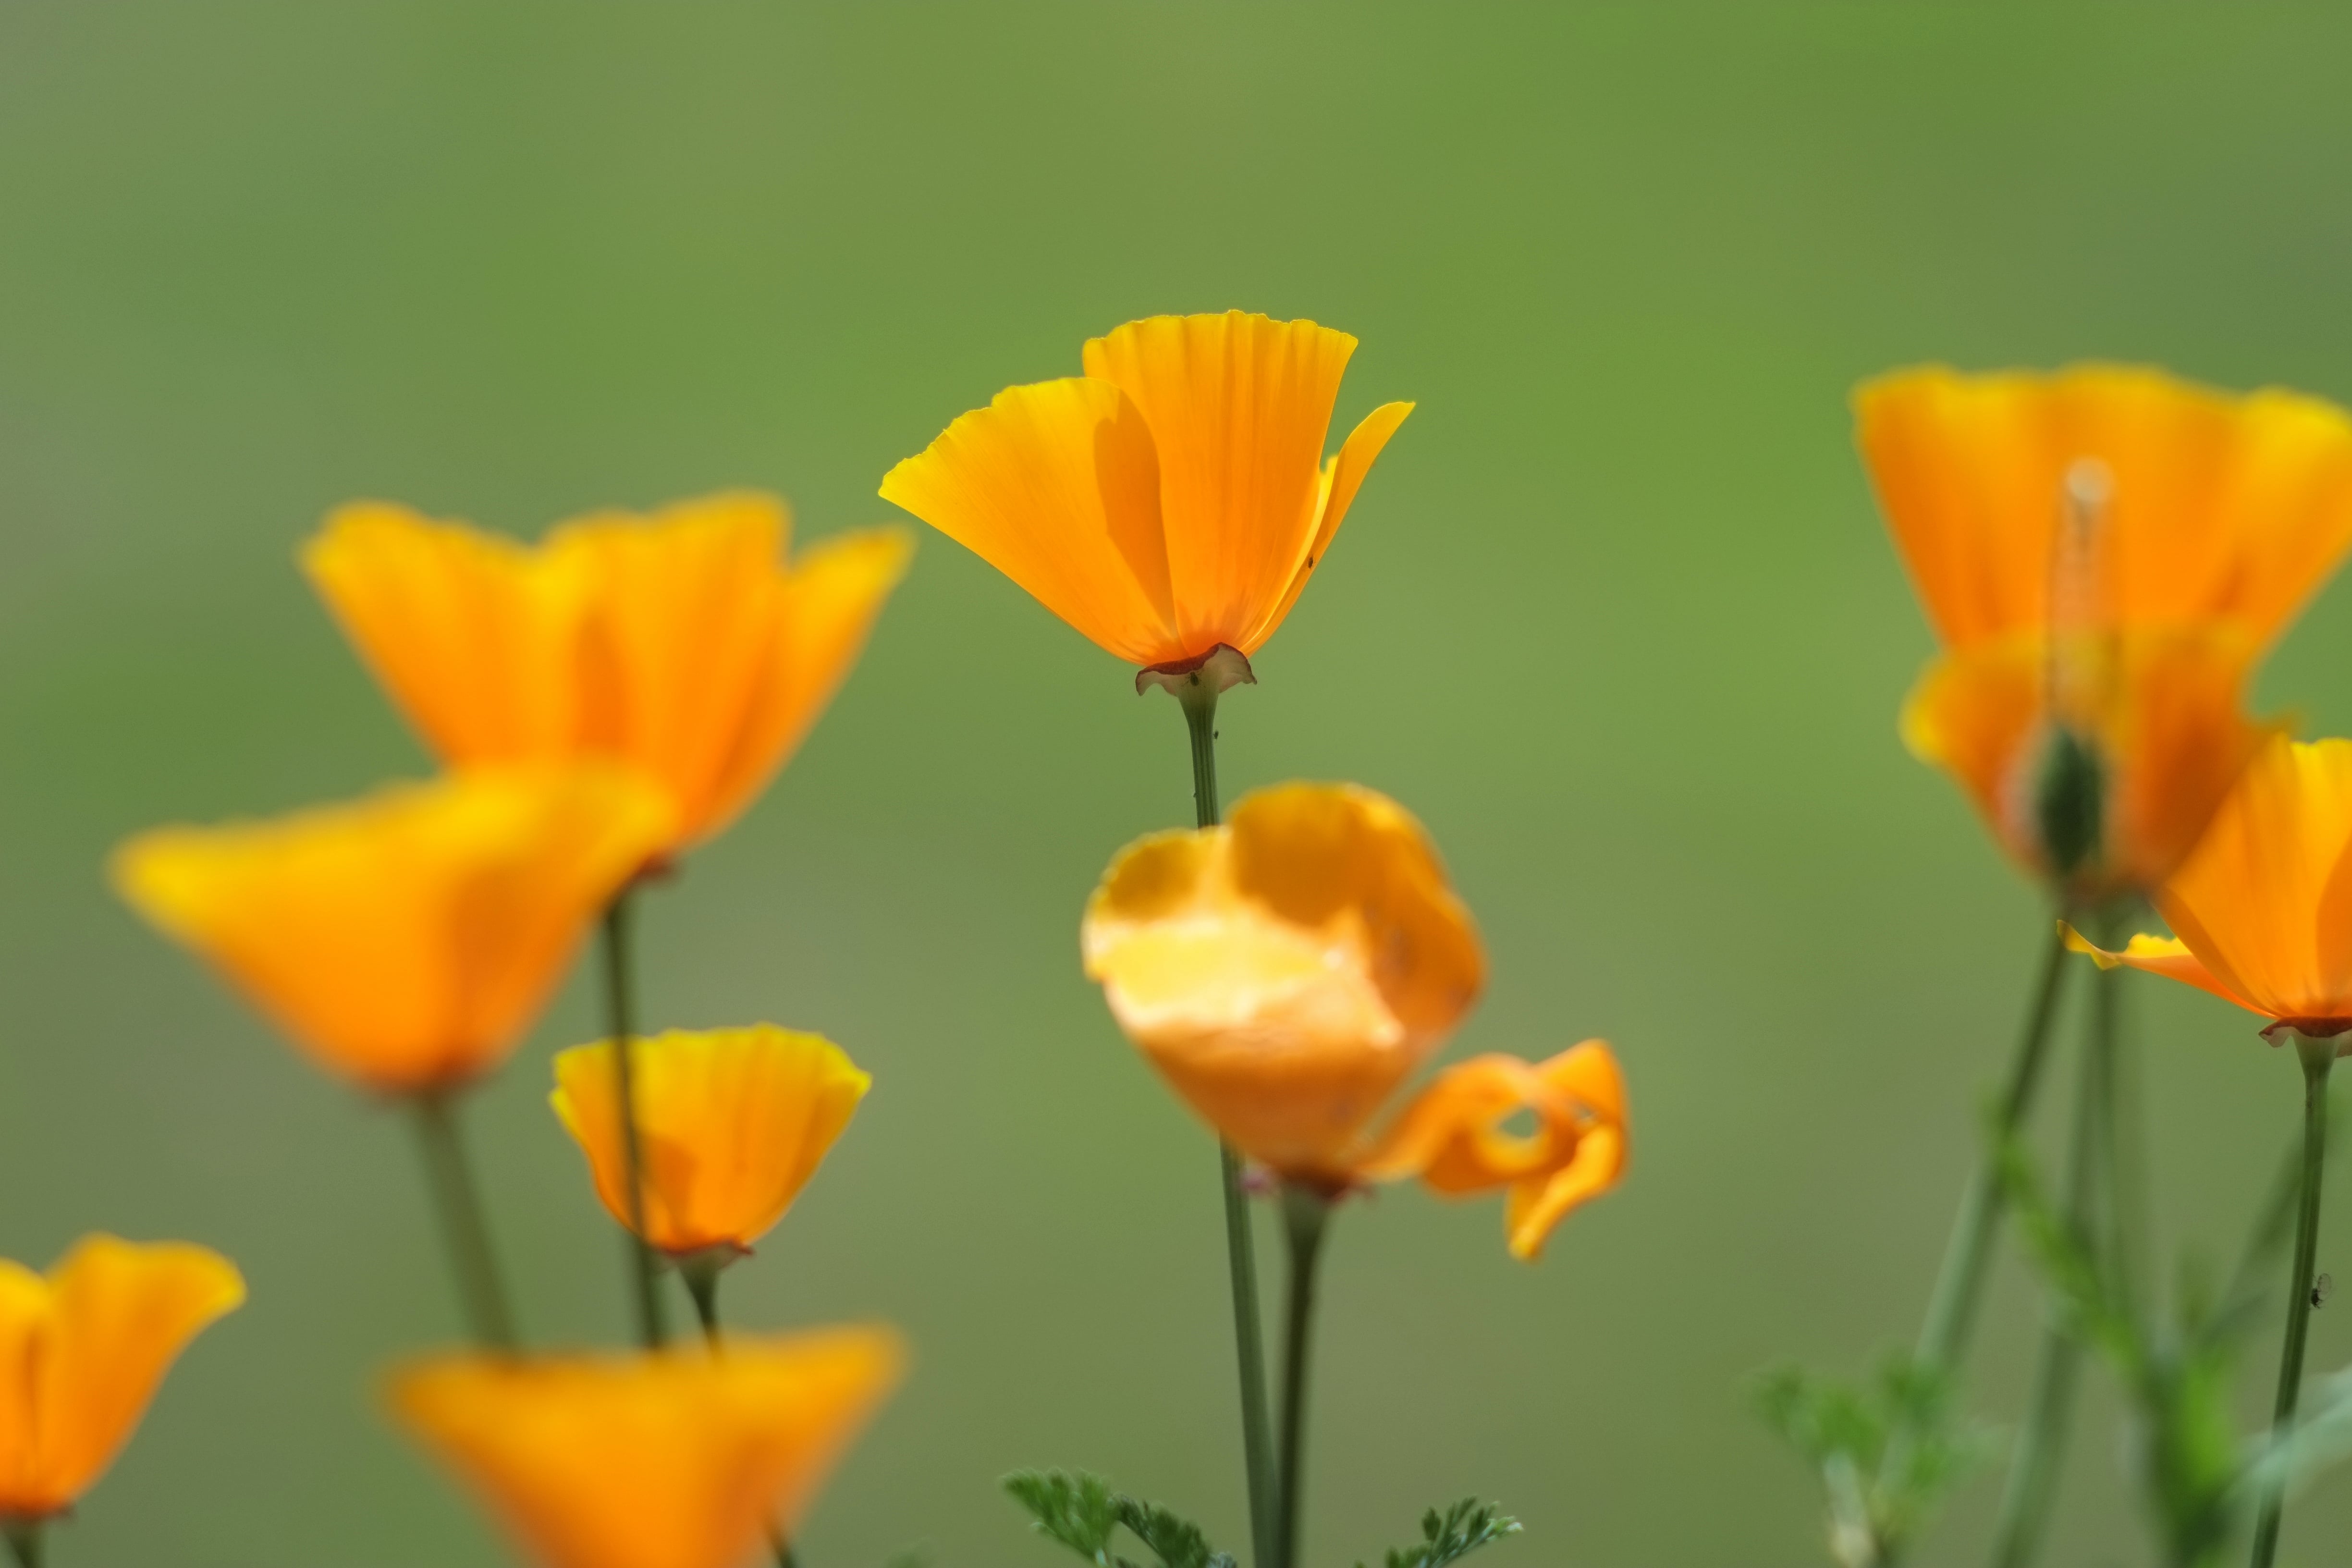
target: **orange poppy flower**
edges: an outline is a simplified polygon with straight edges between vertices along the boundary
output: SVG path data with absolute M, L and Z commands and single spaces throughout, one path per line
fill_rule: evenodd
M 722 1355 L 677 1349 L 647 1354 L 533 1360 L 464 1355 L 423 1362 L 394 1376 L 390 1394 L 397 1415 L 486 1500 L 530 1555 L 546 1568 L 737 1568 L 773 1521 L 791 1533 L 832 1467 L 901 1376 L 901 1341 L 887 1328 L 845 1327 L 782 1336 L 730 1338 Z
M 2069 945 L 2093 954 L 2104 968 L 2125 964 L 2196 985 L 2315 1039 L 2352 1031 L 2352 741 L 2330 739 L 2307 745 L 2275 741 L 2249 766 L 2192 855 L 2156 895 L 2156 906 L 2177 934 L 2171 939 L 2137 934 L 2120 954 L 2100 951 L 2070 929 Z
M 673 854 L 715 836 L 745 807 L 799 744 L 856 660 L 882 604 L 906 570 L 912 542 L 900 528 L 846 533 L 821 542 L 784 563 L 790 516 L 777 497 L 744 491 L 682 502 L 648 516 L 601 513 L 559 526 L 537 548 L 384 503 L 341 508 L 304 551 L 304 567 L 350 637 L 428 744 L 449 764 L 611 757 L 635 763 L 670 794 L 676 826 L 661 851 Z
M 123 846 L 112 861 L 117 889 L 151 921 L 210 960 L 320 1064 L 382 1092 L 420 1091 L 461 1083 L 494 1067 L 515 1045 L 560 977 L 585 926 L 669 836 L 674 820 L 663 795 L 633 770 L 606 764 L 469 769 L 428 784 L 394 785 L 364 799 L 261 823 L 153 830 Z
M 0 1518 L 33 1522 L 68 1509 L 103 1474 L 146 1410 L 172 1362 L 201 1330 L 244 1301 L 246 1287 L 234 1265 L 205 1247 L 178 1243 L 136 1245 L 103 1234 L 86 1237 L 44 1277 L 11 1260 L 0 1260 L 0 1364 L 10 1372 L 0 1383 Z
M 1902 728 L 1912 751 L 1954 773 L 2011 856 L 2077 903 L 2154 888 L 2179 864 L 2271 727 L 2249 724 L 2239 710 L 2245 679 L 2268 647 L 2352 544 L 2352 418 L 2322 401 L 2276 390 L 2231 396 L 2143 369 L 2089 365 L 2057 374 L 1965 376 L 1941 367 L 1903 372 L 1866 384 L 1856 395 L 1858 438 L 1889 524 L 1945 650 L 1911 693 Z
M 921 454 L 898 464 L 883 481 L 880 494 L 972 550 L 1112 655 L 1145 668 L 1193 667 L 1223 646 L 1250 656 L 1277 629 L 1331 542 L 1370 467 L 1413 405 L 1391 402 L 1369 414 L 1328 461 L 1322 452 L 1339 383 L 1357 340 L 1308 321 L 1285 322 L 1234 311 L 1132 321 L 1084 346 L 1082 376 L 1009 388 L 954 422 Z
M 1549 1232 L 1574 1209 L 1616 1186 L 1629 1155 L 1625 1092 L 1618 1066 L 1605 1041 L 1589 1040 L 1540 1064 L 1505 1055 L 1481 1055 L 1444 1069 L 1411 1103 L 1358 1171 L 1365 1180 L 1391 1180 L 1418 1174 L 1435 1192 L 1459 1195 L 1507 1188 L 1506 1229 L 1510 1253 L 1525 1260 L 1538 1257 Z M 1526 1134 L 1506 1131 L 1504 1124 L 1523 1110 L 1533 1112 L 1537 1125 Z
M 644 1204 L 648 1242 L 672 1256 L 745 1252 L 782 1217 L 851 1117 L 872 1081 L 837 1046 L 821 1037 L 764 1026 L 711 1032 L 674 1031 L 634 1042 L 634 1101 L 644 1159 Z M 566 1049 L 555 1058 L 554 1110 L 588 1158 L 599 1197 L 616 1221 L 628 1224 L 623 1139 L 616 1106 L 611 1041 Z

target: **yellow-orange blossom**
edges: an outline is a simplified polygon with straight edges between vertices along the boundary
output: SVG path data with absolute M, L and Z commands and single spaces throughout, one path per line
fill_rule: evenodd
M 835 1046 L 819 1036 L 761 1026 L 704 1032 L 671 1031 L 635 1042 L 633 1102 L 643 1154 L 643 1193 L 646 1240 L 672 1256 L 746 1251 L 782 1217 L 851 1117 L 872 1080 Z M 564 1051 L 556 1058 L 552 1106 L 589 1160 L 598 1196 L 616 1221 L 629 1224 L 625 1153 L 609 1040 Z
M 402 1419 L 478 1490 L 542 1568 L 736 1568 L 770 1527 L 794 1533 L 817 1488 L 901 1375 L 905 1353 L 897 1333 L 882 1327 L 844 1327 L 787 1335 L 730 1337 L 722 1354 L 685 1348 L 644 1354 L 536 1359 L 454 1355 L 416 1363 L 394 1377 L 391 1400 Z
M 962 415 L 922 453 L 900 463 L 885 479 L 879 493 L 972 550 L 1112 655 L 1142 667 L 1190 664 L 1224 645 L 1250 656 L 1276 630 L 1330 545 L 1370 467 L 1413 405 L 1391 402 L 1366 416 L 1328 462 L 1322 451 L 1339 384 L 1357 340 L 1308 321 L 1282 321 L 1239 311 L 1134 321 L 1084 346 L 1082 376 L 1005 388 L 987 407 Z
M 1617 1180 L 1626 1153 L 1623 1089 L 1605 1045 L 1591 1041 L 1541 1065 L 1486 1056 L 1443 1072 L 1380 1140 L 1364 1131 L 1380 1107 L 1458 1024 L 1484 984 L 1485 958 L 1473 925 L 1418 823 L 1390 799 L 1355 785 L 1288 784 L 1245 796 L 1222 827 L 1149 836 L 1120 853 L 1089 902 L 1081 935 L 1085 961 L 1122 1028 L 1189 1104 L 1236 1147 L 1287 1179 L 1336 1191 L 1359 1181 L 1419 1175 L 1449 1194 L 1509 1186 L 1511 1249 L 1533 1257 L 1552 1224 Z M 1502 1123 L 1524 1108 L 1536 1112 L 1538 1130 L 1526 1136 L 1503 1133 Z
M 196 1332 L 245 1300 L 245 1283 L 230 1262 L 205 1247 L 176 1243 L 138 1245 L 97 1234 L 84 1238 L 44 1277 L 11 1260 L 0 1260 L 0 1519 L 30 1523 L 65 1510 L 101 1476 L 141 1418 L 172 1363 Z
M 2172 939 L 2137 934 L 2121 954 L 2101 952 L 2070 931 L 2071 943 L 2110 967 L 2120 963 L 2198 986 L 2315 1038 L 2340 1035 L 2352 1039 L 2352 741 L 2330 739 L 2307 745 L 2274 741 L 2252 763 L 2192 855 L 2156 895 L 2156 906 L 2177 934 Z
M 2156 887 L 2179 864 L 2267 732 L 2239 711 L 2246 678 L 2269 646 L 2352 542 L 2352 418 L 2320 400 L 2275 390 L 2232 397 L 2137 367 L 2084 366 L 2055 374 L 1962 375 L 1939 366 L 1900 373 L 1866 384 L 1855 395 L 1858 438 L 1888 522 L 1945 651 L 1920 678 L 1903 712 L 1904 736 L 1916 753 L 1954 773 L 2011 857 L 2078 904 Z M 2074 866 L 2053 864 L 2049 791 L 2064 748 L 2072 748 L 2091 839 Z
M 427 742 L 449 764 L 604 758 L 633 763 L 668 795 L 675 824 L 660 852 L 674 855 L 715 835 L 746 806 L 797 746 L 855 662 L 883 602 L 905 571 L 912 543 L 902 528 L 853 531 L 824 540 L 784 562 L 791 520 L 776 497 L 740 491 L 677 503 L 646 517 L 604 512 L 561 524 L 537 547 L 380 502 L 341 508 L 304 551 L 304 565 L 354 644 Z

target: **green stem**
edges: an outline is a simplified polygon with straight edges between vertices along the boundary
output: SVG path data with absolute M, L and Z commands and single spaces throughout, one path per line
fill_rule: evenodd
M 2311 1310 L 2327 1133 L 2326 1087 L 2339 1041 L 2337 1037 L 2308 1037 L 2296 1031 L 2294 1037 L 2305 1077 L 2304 1154 L 2298 1196 L 2295 1243 L 2287 1315 L 2274 1406 L 2273 1443 L 2284 1442 L 2294 1426 Z M 2284 1485 L 2274 1485 L 2262 1500 L 2251 1560 L 2253 1568 L 2270 1568 L 2275 1553 L 2284 1512 Z
M 1276 1568 L 1280 1560 L 1275 1522 L 1280 1504 L 1274 1476 L 1268 1418 L 1262 1320 L 1252 1227 L 1240 1156 L 1230 1143 L 1220 1141 L 1220 1162 L 1241 1397 L 1244 1461 L 1255 1560 L 1260 1568 Z M 1196 673 L 1177 692 L 1190 734 L 1197 826 L 1204 829 L 1220 824 L 1220 807 L 1214 757 L 1217 687 Z
M 718 1283 L 722 1268 L 704 1261 L 685 1263 L 679 1270 L 693 1301 L 707 1343 L 714 1355 L 720 1351 L 720 1326 L 718 1307 Z M 765 1533 L 778 1568 L 798 1568 L 795 1554 L 781 1531 L 771 1525 Z
M 459 1292 L 475 1335 L 485 1347 L 503 1353 L 515 1351 L 520 1343 L 497 1265 L 479 1192 L 446 1090 L 427 1090 L 413 1096 L 412 1104 L 421 1150 Z
M 2026 1568 L 2039 1551 L 2063 1458 L 2082 1350 L 2053 1306 L 2037 1357 L 2026 1425 L 2003 1491 L 1991 1560 L 1998 1568 Z M 2095 988 L 2088 1036 L 2084 1043 L 2068 1158 L 2066 1202 L 2068 1222 L 2095 1257 L 2103 1250 L 2092 1242 L 2099 1219 L 2100 1176 L 2109 1165 L 2105 1143 L 2113 1127 L 2112 1092 L 2120 971 L 2102 973 Z
M 1331 1203 L 1321 1194 L 1308 1187 L 1286 1183 L 1281 1195 L 1289 1250 L 1289 1268 L 1282 1412 L 1277 1568 L 1296 1568 L 1302 1523 L 1303 1452 L 1312 1323 L 1315 1313 L 1319 1258 Z
M 621 1122 L 625 1189 L 628 1219 L 625 1239 L 625 1260 L 640 1342 L 647 1349 L 658 1348 L 667 1337 L 653 1247 L 646 1240 L 642 1145 L 635 1094 L 634 1053 L 635 1035 L 632 940 L 635 889 L 625 887 L 610 904 L 604 920 L 603 942 L 606 985 L 607 1035 L 612 1041 L 616 1112 Z
M 45 1521 L 35 1520 L 9 1525 L 5 1531 L 6 1540 L 18 1568 L 41 1568 L 45 1561 Z
M 1916 1356 L 1921 1363 L 1941 1371 L 1954 1371 L 1965 1360 L 1975 1317 L 1988 1278 L 1992 1242 L 2005 1207 L 2005 1194 L 1997 1165 L 1985 1156 L 1972 1176 L 1961 1205 L 1917 1344 Z M 1998 1109 L 1998 1135 L 2004 1141 L 2013 1136 L 2032 1105 L 2042 1077 L 2066 964 L 2064 943 L 2054 924 Z

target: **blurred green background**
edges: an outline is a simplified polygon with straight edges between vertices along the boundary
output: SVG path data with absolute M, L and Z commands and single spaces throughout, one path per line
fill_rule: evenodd
M 879 476 L 1002 384 L 1076 373 L 1081 340 L 1137 314 L 1246 306 L 1358 333 L 1339 427 L 1386 398 L 1418 399 L 1315 585 L 1223 714 L 1227 792 L 1297 775 L 1367 781 L 1424 817 L 1486 931 L 1495 984 L 1454 1049 L 1543 1053 L 1604 1033 L 1631 1073 L 1635 1169 L 1529 1268 L 1505 1257 L 1498 1207 L 1395 1193 L 1345 1214 L 1333 1250 L 1308 1519 L 1313 1558 L 1343 1564 L 1410 1535 L 1420 1504 L 1479 1490 L 1528 1520 L 1516 1563 L 1770 1566 L 1819 1561 L 1812 1483 L 1746 1412 L 1744 1380 L 1778 1357 L 1853 1370 L 1913 1331 L 1971 1147 L 1972 1108 L 2008 1047 L 2043 917 L 1946 783 L 1901 753 L 1894 710 L 1930 644 L 1851 454 L 1844 394 L 1864 374 L 1929 357 L 1976 368 L 2109 355 L 2352 399 L 2352 125 L 2344 26 L 2281 8 L 1488 8 L 1400 5 L 44 5 L 0 6 L 0 1251 L 42 1265 L 86 1228 L 211 1242 L 247 1270 L 252 1304 L 197 1343 L 54 1561 L 311 1568 L 502 1561 L 477 1516 L 377 1415 L 378 1369 L 459 1331 L 404 1127 L 299 1063 L 251 1014 L 111 900 L 100 865 L 128 831 L 335 798 L 425 765 L 292 570 L 294 545 L 336 501 L 381 495 L 529 533 L 574 510 L 754 484 L 788 493 L 808 534 L 884 519 Z M 805 1534 L 809 1568 L 848 1568 L 919 1544 L 940 1568 L 1050 1562 L 993 1485 L 1018 1464 L 1088 1464 L 1242 1536 L 1213 1146 L 1118 1037 L 1075 959 L 1079 905 L 1118 845 L 1190 813 L 1177 710 L 955 544 L 930 534 L 859 671 L 766 801 L 646 910 L 650 1021 L 821 1027 L 876 1072 L 875 1093 L 799 1209 L 728 1288 L 746 1324 L 888 1317 L 919 1348 L 914 1378 L 836 1479 Z M 2296 1070 L 2220 1003 L 2136 982 L 2168 1245 L 2227 1253 L 2295 1121 Z M 625 1331 L 614 1239 L 543 1099 L 549 1053 L 594 1027 L 580 977 L 469 1117 L 533 1335 L 611 1342 Z M 2053 1563 L 2144 1562 L 2104 1387 L 2080 1422 Z M 2352 591 L 2338 584 L 2273 659 L 2263 693 L 2319 731 L 2352 727 Z M 2038 1309 L 2016 1259 L 2005 1261 L 1976 1389 L 1990 1415 L 2019 1411 Z M 2287 1560 L 2338 1562 L 2352 1488 L 2341 1478 L 2289 1515 Z M 1923 1560 L 1978 1560 L 1998 1473 L 1972 1485 Z M 2352 1184 L 2340 1184 L 2321 1261 L 2352 1275 Z M 2352 1359 L 2352 1311 L 2317 1316 L 2314 1366 Z M 2251 1429 L 2270 1375 L 2267 1325 L 2245 1391 Z

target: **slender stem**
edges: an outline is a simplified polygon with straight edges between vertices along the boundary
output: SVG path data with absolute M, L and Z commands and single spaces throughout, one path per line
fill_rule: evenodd
M 499 1271 L 478 1190 L 446 1090 L 426 1090 L 411 1099 L 419 1142 L 460 1296 L 476 1338 L 487 1348 L 507 1353 L 519 1348 L 519 1340 Z
M 1996 1526 L 1992 1561 L 1997 1568 L 2025 1568 L 2039 1552 L 2063 1458 L 2081 1362 L 2081 1348 L 2054 1306 L 2045 1327 L 2033 1376 L 2027 1423 L 2006 1483 Z M 2099 1226 L 2101 1176 L 2110 1165 L 2104 1144 L 2113 1126 L 2111 1095 L 2117 1019 L 2116 995 L 2122 971 L 2102 973 L 2095 984 L 2087 1037 L 2084 1041 L 2068 1158 L 2066 1201 L 2068 1222 L 2095 1258 L 2103 1249 L 2089 1243 Z
M 13 1524 L 6 1528 L 5 1535 L 13 1557 L 19 1568 L 41 1568 L 45 1561 L 45 1521 L 35 1520 Z
M 2326 1087 L 2339 1042 L 2336 1037 L 2312 1038 L 2297 1033 L 2294 1037 L 2305 1077 L 2304 1155 L 2298 1197 L 2294 1256 L 2274 1408 L 2273 1443 L 2283 1442 L 2294 1429 L 2303 1369 L 2314 1286 L 2327 1131 Z M 2251 1560 L 2253 1568 L 2270 1568 L 2275 1553 L 2284 1503 L 2283 1486 L 2274 1486 L 2262 1500 Z
M 634 1054 L 635 1033 L 632 953 L 634 888 L 625 888 L 606 910 L 603 930 L 607 1011 L 607 1034 L 613 1044 L 615 1102 L 621 1125 L 628 1222 L 624 1244 L 640 1342 L 647 1349 L 658 1348 L 667 1337 L 653 1247 L 646 1242 L 642 1147 L 635 1093 Z
M 680 1271 L 693 1302 L 709 1348 L 715 1356 L 720 1350 L 720 1327 L 718 1308 L 718 1284 L 722 1269 L 705 1262 L 684 1265 Z M 781 1531 L 772 1524 L 765 1531 L 778 1568 L 798 1568 L 795 1554 Z
M 1992 1242 L 2005 1207 L 2005 1194 L 1997 1165 L 1988 1157 L 1982 1158 L 1965 1194 L 1916 1348 L 1917 1360 L 1938 1370 L 1952 1371 L 1965 1359 L 1976 1312 L 1985 1288 Z M 2033 1101 L 2048 1054 L 2048 1044 L 2067 965 L 2063 942 L 2053 925 L 1998 1110 L 1998 1134 L 2004 1140 L 2013 1136 Z
M 1259 1568 L 1276 1568 L 1280 1560 L 1275 1524 L 1279 1507 L 1271 1453 L 1262 1321 L 1251 1216 L 1244 1186 L 1242 1159 L 1230 1143 L 1220 1141 L 1220 1162 L 1241 1397 L 1244 1461 L 1255 1559 Z M 1219 825 L 1220 813 L 1214 755 L 1216 687 L 1197 673 L 1178 693 L 1190 734 L 1197 826 L 1202 829 Z
M 1289 1247 L 1289 1269 L 1281 1428 L 1279 1557 L 1276 1568 L 1296 1568 L 1302 1523 L 1303 1452 L 1312 1323 L 1315 1315 L 1319 1258 L 1331 1204 L 1323 1194 L 1308 1187 L 1286 1183 L 1283 1189 L 1283 1208 Z

